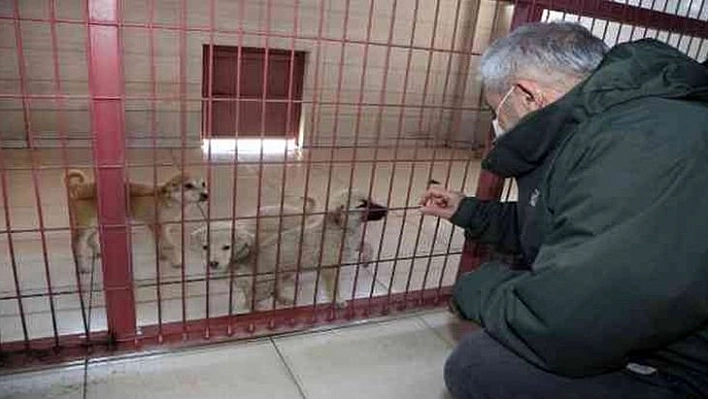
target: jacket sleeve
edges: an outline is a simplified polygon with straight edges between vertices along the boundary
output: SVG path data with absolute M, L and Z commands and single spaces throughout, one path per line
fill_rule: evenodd
M 467 237 L 477 240 L 484 244 L 489 244 L 503 251 L 514 253 L 520 253 L 519 230 L 516 202 L 482 201 L 473 197 L 466 197 L 461 202 L 455 214 L 451 217 L 450 222 L 459 227 L 465 228 Z
M 494 337 L 515 352 L 543 369 L 566 376 L 587 376 L 623 367 L 632 355 L 663 347 L 696 330 L 708 320 L 708 208 L 705 198 L 708 191 L 705 144 L 693 143 L 694 150 L 679 147 L 676 140 L 646 140 L 640 135 L 625 134 L 620 143 L 598 146 L 588 151 L 555 191 L 559 197 L 549 202 L 553 215 L 552 225 L 531 271 L 514 271 L 501 264 L 492 263 L 462 277 L 456 284 L 453 296 L 464 315 L 480 324 Z

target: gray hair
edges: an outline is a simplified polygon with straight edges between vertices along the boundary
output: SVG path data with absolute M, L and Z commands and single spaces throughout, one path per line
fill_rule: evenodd
M 481 60 L 479 70 L 484 85 L 487 89 L 498 92 L 504 92 L 511 86 L 514 79 L 521 78 L 532 79 L 539 82 L 558 85 L 559 79 L 576 81 L 585 78 L 597 68 L 608 50 L 607 45 L 583 26 L 575 23 L 558 22 L 534 23 L 521 26 L 508 35 L 495 41 L 485 52 Z

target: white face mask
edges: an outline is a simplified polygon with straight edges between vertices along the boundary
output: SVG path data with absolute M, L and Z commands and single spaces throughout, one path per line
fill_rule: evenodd
M 497 118 L 496 118 L 492 120 L 492 125 L 495 135 L 496 138 L 498 138 L 504 134 L 505 133 L 506 133 L 504 129 L 501 126 Z
M 498 118 L 499 112 L 502 106 L 514 90 L 515 86 L 512 86 L 502 98 L 502 99 L 495 110 L 495 116 L 496 116 L 492 122 L 492 126 L 494 130 L 496 138 L 498 138 L 507 132 L 500 124 Z

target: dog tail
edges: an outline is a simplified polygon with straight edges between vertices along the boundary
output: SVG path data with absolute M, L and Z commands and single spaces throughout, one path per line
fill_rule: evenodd
M 70 198 L 75 199 L 84 199 L 95 198 L 96 194 L 96 186 L 93 184 L 88 184 L 86 175 L 81 170 L 69 170 L 65 177 L 65 182 Z
M 65 177 L 66 186 L 71 187 L 75 186 L 79 184 L 83 184 L 86 180 L 86 175 L 80 170 L 73 169 L 68 171 Z

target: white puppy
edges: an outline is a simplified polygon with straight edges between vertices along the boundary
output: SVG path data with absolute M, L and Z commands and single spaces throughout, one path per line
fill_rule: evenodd
M 292 279 L 297 270 L 320 270 L 327 296 L 330 301 L 334 299 L 336 287 L 337 268 L 342 264 L 355 263 L 360 257 L 365 265 L 370 259 L 371 251 L 368 246 L 360 247 L 362 240 L 362 227 L 365 222 L 380 220 L 387 215 L 387 208 L 374 202 L 367 196 L 355 190 L 345 190 L 333 198 L 325 217 L 303 227 L 299 226 L 281 232 L 268 239 L 261 240 L 257 245 L 257 256 L 252 256 L 250 264 L 238 262 L 237 285 L 243 289 L 247 301 L 254 300 L 251 296 L 254 270 L 256 275 L 255 290 L 255 303 L 274 296 L 279 303 L 287 305 L 292 304 L 294 296 Z M 342 298 L 337 298 L 337 304 L 343 304 Z M 278 284 L 274 284 L 277 273 Z
M 238 262 L 247 262 L 255 245 L 256 231 L 258 227 L 258 240 L 262 242 L 270 239 L 280 231 L 285 231 L 302 225 L 302 217 L 306 217 L 305 224 L 309 223 L 310 215 L 316 206 L 316 202 L 311 198 L 305 198 L 305 214 L 303 215 L 303 206 L 297 206 L 284 204 L 281 211 L 281 206 L 265 206 L 260 208 L 258 212 L 261 217 L 258 221 L 254 218 L 236 220 L 235 222 L 225 221 L 210 222 L 209 228 L 203 226 L 193 231 L 190 237 L 190 245 L 193 250 L 201 252 L 204 259 L 209 256 L 208 266 L 215 270 L 224 270 Z

